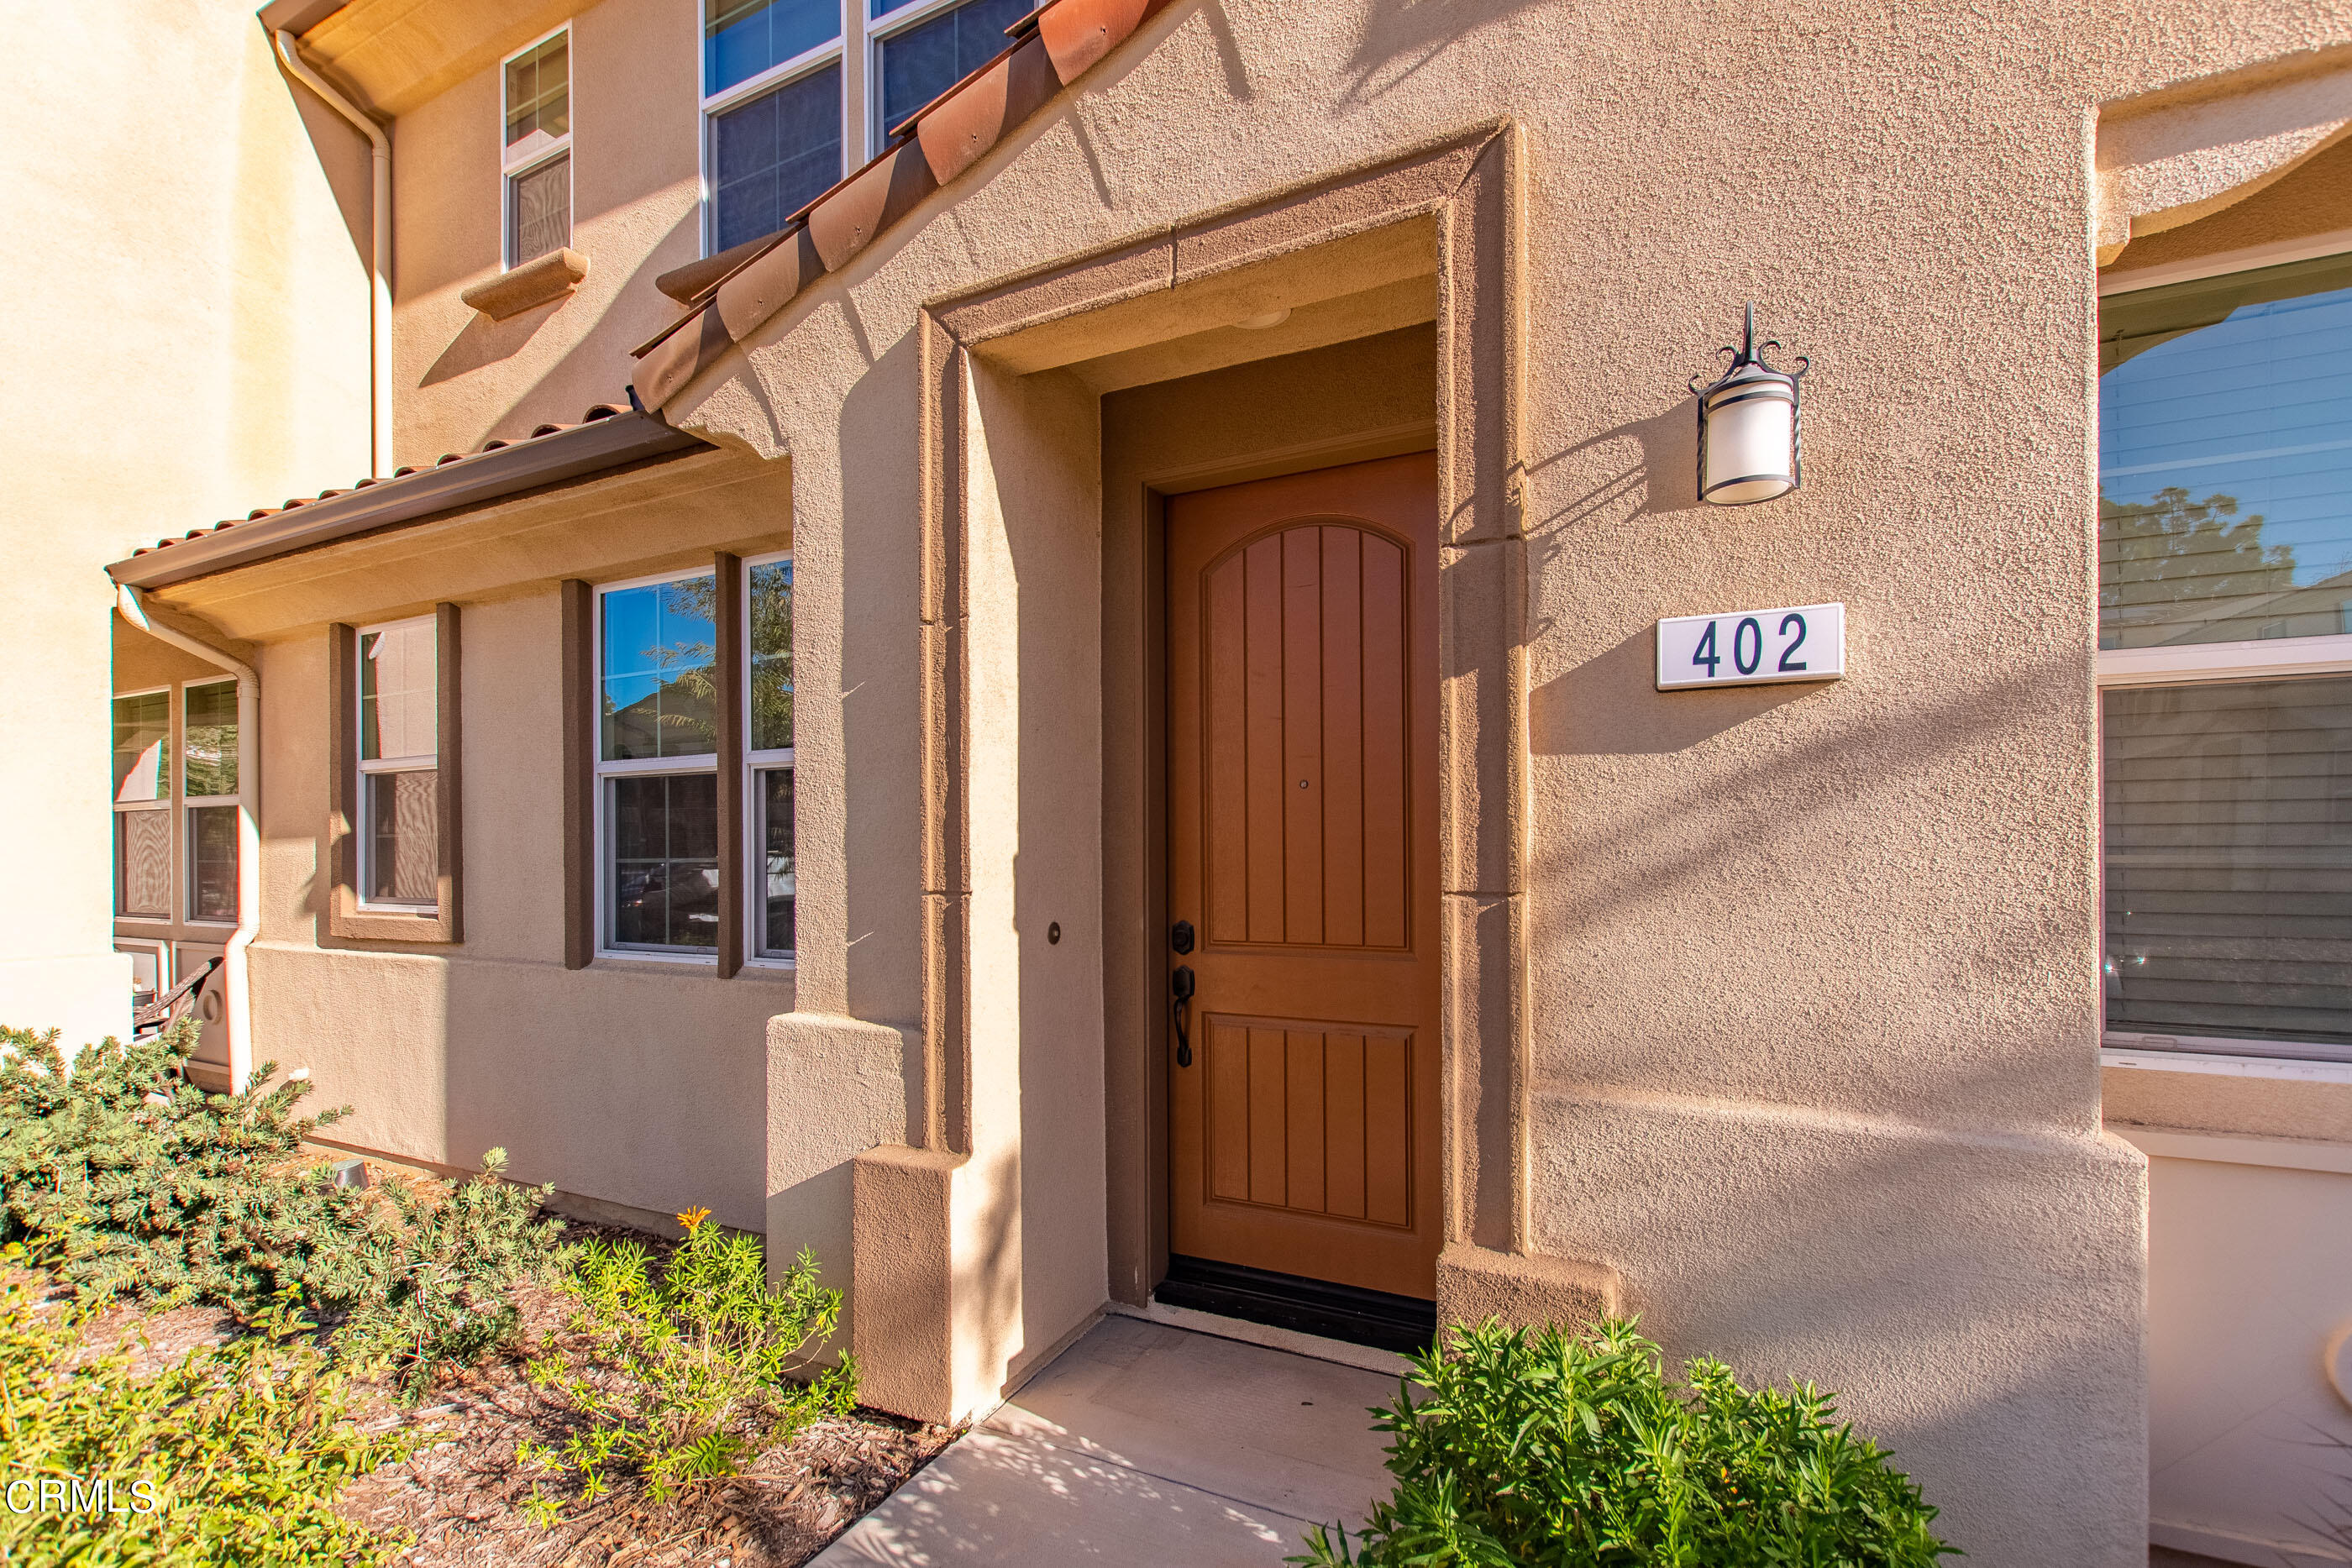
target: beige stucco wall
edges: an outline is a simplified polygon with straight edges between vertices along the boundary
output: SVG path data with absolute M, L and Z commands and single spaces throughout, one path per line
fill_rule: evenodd
M 39 762 L 0 768 L 0 815 L 40 830 L 19 837 L 19 873 L 41 895 L 11 899 L 0 915 L 0 1021 L 64 1029 L 67 1045 L 128 1029 L 127 964 L 111 954 L 108 679 L 112 591 L 100 569 L 141 544 L 357 475 L 368 461 L 367 303 L 362 263 L 295 103 L 248 9 L 145 1 L 105 6 L 11 5 L 5 15 L 13 69 L 0 129 L 10 150 L 0 183 L 11 237 L 0 259 L 0 295 L 8 304 L 16 396 L 0 444 L 9 563 L 0 659 L 10 672 L 0 720 L 19 737 L 39 737 Z
M 1241 3 L 1171 8 L 1061 104 L 686 390 L 672 417 L 794 460 L 803 538 L 845 538 L 850 603 L 910 619 L 912 524 L 854 525 L 844 497 L 908 483 L 918 304 L 1318 178 L 1380 152 L 1509 115 L 1525 147 L 1526 469 L 1532 920 L 1531 1241 L 1543 1252 L 1609 1265 L 1671 1349 L 1726 1354 L 1753 1376 L 1809 1375 L 1843 1391 L 1845 1410 L 1899 1452 L 1979 1563 L 2129 1563 L 2143 1544 L 2143 1159 L 2099 1127 L 2092 644 L 2093 292 L 2087 141 L 2101 102 L 2346 41 L 2352 19 L 2329 7 L 2176 6 L 2134 11 L 1820 8 L 1804 19 L 1617 5 L 1564 14 L 1531 6 L 1293 8 Z M 1686 378 L 1754 298 L 1769 329 L 1813 356 L 1806 491 L 1769 508 L 1717 511 L 1693 504 Z M 1853 676 L 1833 687 L 1665 696 L 1649 689 L 1648 628 L 1658 615 L 1836 598 L 1851 607 Z M 913 762 L 913 684 L 853 687 L 843 775 L 895 775 Z M 904 819 L 845 837 L 848 898 L 915 905 Z M 919 978 L 858 922 L 849 993 L 896 998 Z M 1047 442 L 1049 421 L 1006 396 L 982 405 L 976 440 Z M 974 842 L 972 908 L 1010 895 Z M 974 522 L 1012 538 L 1030 522 L 973 502 Z M 1001 925 L 972 936 L 973 963 L 1010 936 Z M 973 703 L 973 722 L 1014 732 L 1010 714 Z M 974 1016 L 974 1072 L 995 1045 Z M 972 737 L 975 769 L 1006 735 Z
M 262 923 L 251 952 L 256 1061 L 310 1070 L 314 1108 L 354 1107 L 327 1135 L 349 1145 L 430 1165 L 471 1167 L 493 1145 L 509 1150 L 510 1175 L 583 1198 L 654 1217 L 704 1204 L 724 1223 L 755 1230 L 767 1228 L 771 1077 L 768 1019 L 793 1009 L 793 973 L 753 967 L 721 981 L 708 965 L 599 958 L 583 971 L 564 970 L 561 579 L 609 581 L 708 563 L 716 549 L 760 554 L 793 545 L 791 470 L 706 453 L 159 591 L 158 601 L 258 645 L 263 747 Z M 340 941 L 328 933 L 324 848 L 331 808 L 328 628 L 423 614 L 439 599 L 457 603 L 461 641 L 464 942 L 457 946 Z
M 501 72 L 496 59 L 554 25 L 541 9 L 509 6 L 487 65 L 397 117 L 393 126 L 397 252 L 394 291 L 395 448 L 399 463 L 420 464 L 549 422 L 572 422 L 594 402 L 625 403 L 627 350 L 668 322 L 676 308 L 651 286 L 656 275 L 699 256 L 698 7 L 695 0 L 605 0 L 572 16 L 572 248 L 589 258 L 589 276 L 572 295 L 496 323 L 462 303 L 463 289 L 497 277 L 502 268 Z
M 1528 930 L 1525 1246 L 1611 1280 L 1670 1350 L 1821 1382 L 1919 1479 L 1976 1563 L 2132 1563 L 2145 1542 L 2146 1322 L 2193 1322 L 2207 1296 L 2146 1272 L 2147 1162 L 2103 1129 L 2097 1050 L 2091 153 L 2101 104 L 2352 44 L 2352 9 L 2257 3 L 1706 12 L 1626 0 L 1566 11 L 1490 0 L 1458 6 L 1174 5 L 1059 103 L 687 390 L 670 416 L 791 473 L 771 512 L 797 550 L 802 961 L 792 984 L 704 981 L 617 963 L 562 973 L 551 939 L 552 575 L 618 576 L 759 532 L 745 519 L 551 501 L 481 549 L 461 521 L 247 573 L 175 597 L 265 648 L 267 913 L 255 959 L 259 1055 L 312 1067 L 325 1100 L 364 1103 L 352 1139 L 451 1164 L 505 1143 L 520 1175 L 641 1209 L 709 1201 L 726 1220 L 839 1246 L 859 1148 L 926 1135 L 917 1103 L 927 889 L 948 884 L 971 915 L 969 1157 L 937 1156 L 956 1408 L 979 1408 L 1108 1294 L 1105 1061 L 1129 1051 L 1108 936 L 1153 915 L 1104 880 L 1100 378 L 981 365 L 958 393 L 969 521 L 969 865 L 920 864 L 924 745 L 920 311 L 933 302 L 1507 117 L 1526 184 L 1509 258 L 1528 349 L 1512 505 L 1525 544 Z M 595 268 L 580 294 L 491 330 L 456 299 L 498 265 L 495 66 L 400 115 L 400 455 L 412 462 L 561 417 L 618 390 L 618 349 L 669 316 L 644 279 L 693 255 L 693 121 L 631 100 L 692 96 L 692 26 L 680 0 L 607 0 L 575 24 L 576 231 Z M 459 953 L 327 952 L 318 939 L 324 621 L 413 611 L 444 595 L 466 606 L 468 787 L 468 942 Z M 1695 504 L 1685 380 L 1732 331 L 1741 299 L 1818 368 L 1807 385 L 1808 486 L 1774 507 L 1716 511 Z M 1829 600 L 1848 603 L 1853 674 L 1836 686 L 1661 695 L 1650 686 L 1649 627 L 1659 615 Z M 2221 1099 L 2108 1073 L 2105 1117 L 2280 1131 L 2333 1100 Z M 2159 1177 L 2155 1236 L 2197 1270 L 2223 1239 L 2192 1175 Z M 2326 1218 L 2336 1198 L 2293 1186 L 2279 1213 Z

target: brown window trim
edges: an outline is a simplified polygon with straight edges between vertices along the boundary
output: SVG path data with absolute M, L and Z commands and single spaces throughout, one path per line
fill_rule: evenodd
M 731 977 L 742 968 L 746 949 L 747 870 L 752 854 L 744 831 L 746 766 L 744 700 L 746 628 L 743 558 L 723 551 L 715 555 L 714 612 L 716 618 L 715 677 L 719 917 L 716 971 L 720 978 Z
M 594 817 L 598 734 L 595 589 L 583 580 L 567 580 L 561 584 L 563 750 L 565 968 L 587 968 L 597 957 L 600 911 L 597 906 Z M 747 940 L 745 866 L 751 852 L 744 829 L 746 762 L 744 709 L 746 620 L 743 604 L 743 558 L 722 550 L 714 554 L 715 663 L 717 722 L 716 771 L 719 811 L 719 927 L 715 972 L 721 978 L 733 977 L 744 966 Z
M 594 590 L 583 580 L 565 580 L 560 584 L 563 819 L 564 968 L 585 969 L 594 958 L 596 944 L 594 805 L 597 713 L 595 702 Z
M 356 628 L 341 622 L 331 627 L 329 661 L 332 802 L 328 831 L 331 876 L 328 910 L 328 935 L 339 940 L 453 945 L 462 942 L 461 664 L 457 606 L 443 602 L 435 606 L 436 668 L 436 776 L 438 826 L 436 908 L 428 914 L 362 909 L 357 887 L 360 776 L 357 758 Z

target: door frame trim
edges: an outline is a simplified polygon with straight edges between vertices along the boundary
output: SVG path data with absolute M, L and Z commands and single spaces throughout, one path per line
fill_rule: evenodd
M 1523 1253 L 1528 1239 L 1527 923 L 1526 568 L 1523 524 L 1524 153 L 1517 127 L 1504 120 L 976 292 L 925 305 L 920 323 L 923 973 L 920 1137 L 925 1147 L 948 1155 L 971 1150 L 971 951 L 967 847 L 970 841 L 967 549 L 970 529 L 968 358 L 993 340 L 1383 228 L 1434 221 L 1439 538 L 1439 865 L 1441 905 L 1440 1197 L 1445 1243 Z M 1139 1051 L 1135 1023 L 1158 1019 L 1160 956 L 1147 941 L 1142 966 L 1114 966 L 1111 929 L 1165 912 L 1164 755 L 1158 753 L 1160 866 L 1146 875 L 1142 908 L 1111 908 L 1114 881 L 1106 866 L 1106 1134 L 1111 1190 L 1109 1281 L 1113 1298 L 1140 1305 L 1166 1259 L 1164 1087 L 1153 1093 L 1162 1023 Z M 1163 490 L 1146 486 L 1144 559 L 1159 560 Z M 1275 454 L 1220 466 L 1233 478 L 1263 476 Z M 1164 740 L 1164 698 L 1155 666 L 1146 699 Z M 1331 452 L 1295 465 L 1316 468 L 1380 453 Z M 1164 482 L 1185 490 L 1226 479 L 1187 472 Z M 1107 756 L 1103 808 L 1136 798 L 1115 790 Z

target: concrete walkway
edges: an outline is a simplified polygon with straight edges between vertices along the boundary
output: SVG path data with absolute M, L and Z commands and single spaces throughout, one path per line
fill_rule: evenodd
M 1394 1399 L 1394 1378 L 1301 1355 L 1126 1317 L 1106 1318 L 998 1410 L 815 1559 L 812 1568 L 999 1563 L 1042 1568 L 1114 1563 L 1135 1568 L 1270 1568 L 1298 1550 L 1308 1521 L 1357 1523 L 1390 1482 L 1366 1407 Z

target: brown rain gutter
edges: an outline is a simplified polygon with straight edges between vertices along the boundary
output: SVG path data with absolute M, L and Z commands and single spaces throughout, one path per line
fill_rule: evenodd
M 631 464 L 704 447 L 709 444 L 649 413 L 628 412 L 287 507 L 267 517 L 229 524 L 197 537 L 142 552 L 106 569 L 116 584 L 142 588 L 167 586 L 373 530 L 480 505 L 521 492 Z

